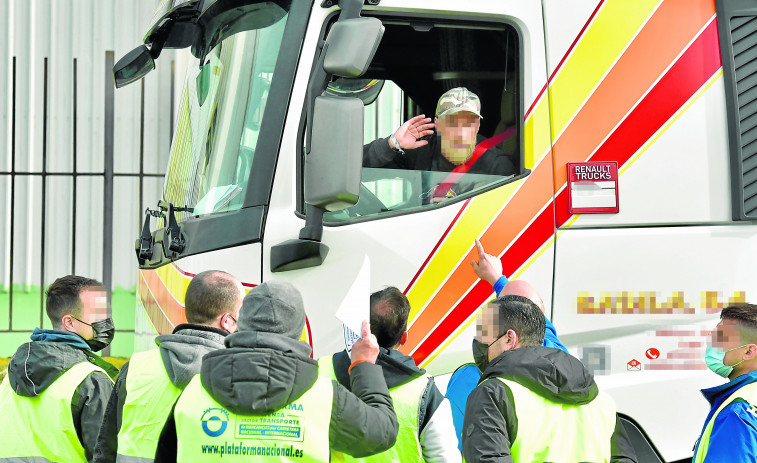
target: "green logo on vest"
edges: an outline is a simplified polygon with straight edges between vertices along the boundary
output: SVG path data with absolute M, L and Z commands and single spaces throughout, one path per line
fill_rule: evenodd
M 217 437 L 224 433 L 227 427 L 229 419 L 229 415 L 227 411 L 221 408 L 207 408 L 201 418 L 203 431 L 210 437 Z

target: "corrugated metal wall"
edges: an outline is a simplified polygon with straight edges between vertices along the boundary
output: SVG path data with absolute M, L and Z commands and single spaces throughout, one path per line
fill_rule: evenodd
M 134 248 L 144 208 L 159 198 L 171 140 L 173 52 L 164 51 L 155 70 L 140 82 L 114 92 L 112 235 L 104 236 L 104 193 L 106 189 L 106 85 L 112 85 L 112 78 L 106 66 L 106 52 L 113 52 L 116 60 L 140 43 L 158 0 L 0 0 L 0 203 L 0 356 L 6 355 L 36 326 L 49 324 L 42 310 L 42 289 L 58 277 L 72 272 L 102 280 L 110 268 L 114 293 L 114 318 L 123 335 L 117 335 L 119 353 L 131 353 L 129 329 L 133 330 L 133 307 L 126 313 L 130 295 L 136 285 L 137 271 Z M 112 239 L 112 257 L 103 255 L 107 239 Z

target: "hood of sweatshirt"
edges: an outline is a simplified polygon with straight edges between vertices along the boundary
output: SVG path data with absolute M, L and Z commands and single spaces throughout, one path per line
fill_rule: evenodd
M 598 394 L 598 388 L 591 373 L 584 366 L 581 361 L 559 349 L 540 346 L 527 346 L 504 352 L 489 364 L 483 374 L 482 380 L 492 377 L 501 377 L 518 383 L 535 393 L 553 402 L 575 405 L 581 405 L 591 402 Z
M 380 349 L 376 364 L 381 366 L 385 380 L 389 389 L 405 384 L 425 374 L 425 370 L 417 367 L 412 357 L 407 356 L 396 350 L 392 349 L 386 349 L 382 347 Z M 351 390 L 348 370 L 351 363 L 351 359 L 345 350 L 334 355 L 332 360 L 335 374 L 338 382 L 349 390 Z
M 159 348 L 162 360 L 169 378 L 173 384 L 183 390 L 189 382 L 200 370 L 203 356 L 213 351 L 224 348 L 224 340 L 226 333 L 218 329 L 196 325 L 183 324 L 176 327 L 172 334 L 161 335 L 154 339 Z
M 307 343 L 294 340 L 284 335 L 251 331 L 240 331 L 226 337 L 226 349 L 219 350 L 206 354 L 203 359 L 200 374 L 203 387 L 212 397 L 226 408 L 237 414 L 256 415 L 266 415 L 280 409 L 301 397 L 314 383 L 318 376 L 317 362 L 309 357 L 311 350 Z
M 23 344 L 19 347 L 13 356 L 8 367 L 8 378 L 11 388 L 20 396 L 33 397 L 40 394 L 64 373 L 74 365 L 86 361 L 93 355 L 86 344 L 78 335 L 64 331 L 48 330 L 41 330 L 37 327 L 32 336 L 33 341 Z

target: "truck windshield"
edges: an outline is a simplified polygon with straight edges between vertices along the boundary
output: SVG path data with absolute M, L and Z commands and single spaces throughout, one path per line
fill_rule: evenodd
M 226 38 L 212 48 L 201 62 L 191 56 L 174 136 L 163 195 L 164 200 L 189 209 L 176 218 L 181 221 L 191 217 L 238 209 L 242 206 L 271 85 L 288 15 L 282 11 L 282 17 L 268 27 L 238 33 Z

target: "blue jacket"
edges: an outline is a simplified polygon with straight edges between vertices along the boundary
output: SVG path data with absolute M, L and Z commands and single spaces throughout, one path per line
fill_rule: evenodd
M 453 374 L 448 384 L 445 396 L 449 401 L 451 406 L 454 424 L 458 441 L 458 447 L 462 452 L 462 439 L 461 439 L 466 403 L 469 395 L 477 385 L 482 373 L 475 364 L 470 363 L 459 367 Z M 557 336 L 555 327 L 545 315 L 546 326 L 545 335 L 543 346 L 548 347 L 556 348 L 568 353 L 567 349 L 560 341 Z M 508 281 L 506 277 L 503 276 L 492 286 L 498 297 Z
M 705 459 L 705 463 L 725 462 L 732 463 L 748 463 L 757 461 L 757 411 L 753 405 L 741 400 L 735 400 L 723 409 L 715 418 Z M 757 370 L 740 376 L 728 383 L 701 391 L 710 404 L 711 409 L 705 421 L 705 427 L 722 403 L 736 391 L 746 385 L 757 382 Z

